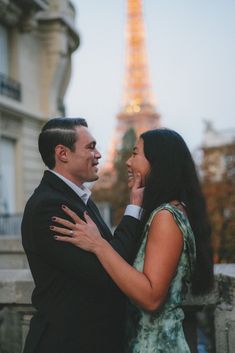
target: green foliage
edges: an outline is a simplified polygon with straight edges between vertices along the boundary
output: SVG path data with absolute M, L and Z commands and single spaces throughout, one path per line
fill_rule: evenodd
M 114 223 L 117 224 L 121 217 L 125 208 L 129 201 L 129 191 L 127 183 L 128 181 L 126 162 L 130 156 L 134 146 L 136 140 L 136 136 L 135 132 L 133 128 L 131 128 L 124 134 L 121 147 L 117 153 L 114 165 L 116 176 L 116 180 L 113 186 L 112 191 L 112 197 L 111 202 L 113 211 L 114 219 Z
M 129 202 L 129 192 L 127 183 L 128 179 L 127 168 L 125 163 L 130 156 L 134 146 L 136 139 L 136 135 L 134 129 L 131 128 L 124 134 L 120 148 L 117 150 L 116 157 L 114 163 L 114 170 L 111 175 L 106 174 L 105 177 L 113 180 L 112 184 L 110 188 L 98 188 L 93 191 L 93 196 L 96 202 L 109 202 L 112 210 L 112 222 L 114 225 L 118 224 L 123 214 L 124 210 L 126 206 Z

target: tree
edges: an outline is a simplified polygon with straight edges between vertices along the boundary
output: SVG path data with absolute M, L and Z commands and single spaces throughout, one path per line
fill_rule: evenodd
M 212 229 L 212 242 L 214 253 L 214 261 L 217 263 L 228 263 L 235 262 L 235 144 L 226 144 L 228 145 L 217 146 L 210 148 L 204 148 L 203 179 L 203 189 L 207 203 Z
M 100 187 L 96 187 L 93 192 L 94 198 L 97 202 L 109 202 L 112 210 L 112 222 L 114 225 L 118 224 L 123 214 L 125 208 L 129 201 L 129 192 L 127 183 L 128 179 L 127 168 L 125 164 L 131 153 L 133 149 L 136 139 L 136 135 L 134 129 L 130 128 L 124 135 L 122 139 L 122 143 L 120 148 L 116 152 L 116 156 L 114 161 L 113 170 L 104 172 L 103 176 L 107 179 L 110 178 L 112 181 L 108 188 L 102 187 L 102 182 Z
M 127 183 L 128 183 L 128 177 L 126 163 L 127 159 L 129 158 L 134 146 L 136 139 L 136 135 L 134 129 L 130 128 L 124 135 L 122 140 L 122 144 L 120 149 L 117 153 L 115 160 L 114 167 L 116 175 L 116 180 L 113 186 L 112 198 L 111 199 L 112 206 L 114 213 L 114 224 L 118 224 L 119 220 L 120 220 L 125 208 L 129 201 L 129 191 Z

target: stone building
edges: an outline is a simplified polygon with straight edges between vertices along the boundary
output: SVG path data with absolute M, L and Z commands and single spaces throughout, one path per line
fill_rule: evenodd
M 231 129 L 224 131 L 216 131 L 210 123 L 207 123 L 202 149 L 203 149 L 202 177 L 203 181 L 203 187 L 211 220 L 212 228 L 212 238 L 214 250 L 214 258 L 215 262 L 235 262 L 235 129 Z
M 21 213 L 27 199 L 40 180 L 43 166 L 38 153 L 37 138 L 42 124 L 51 117 L 64 115 L 63 99 L 70 77 L 72 52 L 79 46 L 79 36 L 74 26 L 75 10 L 73 4 L 68 0 L 0 0 L 0 215 L 11 215 L 11 224 L 13 224 L 13 215 Z M 15 230 L 9 229 L 10 234 Z M 1 233 L 1 220 L 0 222 L 0 235 Z

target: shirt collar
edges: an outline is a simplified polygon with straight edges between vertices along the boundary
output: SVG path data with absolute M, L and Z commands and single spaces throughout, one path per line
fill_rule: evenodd
M 78 195 L 86 205 L 87 203 L 89 198 L 91 194 L 91 191 L 84 185 L 79 186 L 72 182 L 71 181 L 60 174 L 54 171 L 55 170 L 51 170 L 49 171 L 53 173 L 62 180 Z

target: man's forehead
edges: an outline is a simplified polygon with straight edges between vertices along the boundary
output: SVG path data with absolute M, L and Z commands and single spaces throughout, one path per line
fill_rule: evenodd
M 88 143 L 93 141 L 97 141 L 95 139 L 90 132 L 87 127 L 83 126 L 77 126 L 76 129 L 78 136 L 78 141 L 80 141 L 82 143 Z

